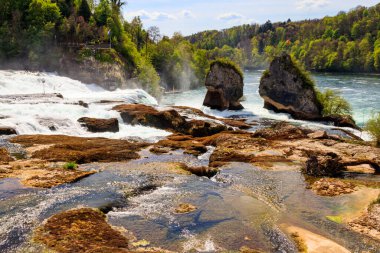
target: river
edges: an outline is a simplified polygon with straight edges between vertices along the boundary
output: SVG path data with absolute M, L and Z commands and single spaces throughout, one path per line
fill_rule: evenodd
M 349 216 L 358 213 L 379 194 L 379 189 L 361 188 L 353 194 L 340 196 L 333 198 L 317 196 L 306 188 L 306 180 L 300 172 L 295 170 L 275 171 L 265 171 L 248 164 L 231 163 L 212 179 L 194 176 L 179 175 L 170 171 L 158 173 L 154 167 L 165 167 L 165 162 L 183 162 L 187 164 L 207 165 L 210 153 L 199 157 L 183 154 L 179 151 L 165 155 L 154 155 L 145 150 L 142 154 L 142 159 L 127 163 L 95 164 L 85 165 L 81 168 L 100 172 L 78 182 L 49 189 L 34 189 L 22 187 L 16 179 L 0 179 L 0 252 L 40 252 L 28 243 L 32 231 L 45 219 L 58 212 L 77 207 L 90 206 L 108 210 L 107 216 L 110 223 L 130 230 L 140 239 L 144 238 L 154 246 L 161 247 L 178 252 L 234 252 L 243 246 L 259 249 L 265 252 L 296 252 L 295 247 L 285 235 L 284 230 L 292 226 L 301 227 L 338 243 L 354 252 L 377 252 L 379 244 L 349 230 L 341 224 L 329 221 L 325 216 Z M 112 105 L 100 100 L 122 101 L 129 103 L 157 104 L 156 100 L 141 90 L 107 92 L 93 85 L 85 85 L 77 81 L 51 74 L 0 71 L 0 125 L 14 126 L 20 134 L 66 134 L 80 136 L 99 136 L 111 138 L 126 138 L 135 136 L 152 141 L 168 136 L 168 132 L 146 127 L 121 125 L 121 132 L 114 134 L 90 134 L 83 130 L 77 122 L 78 118 L 86 116 L 109 118 L 115 117 L 121 120 L 119 115 L 111 110 Z M 355 120 L 361 125 L 369 118 L 372 112 L 380 110 L 380 78 L 373 76 L 319 74 L 314 76 L 320 89 L 331 88 L 340 90 L 353 106 Z M 245 110 L 241 112 L 218 112 L 201 107 L 205 93 L 205 88 L 164 96 L 161 105 L 185 105 L 200 108 L 213 115 L 224 116 L 236 114 L 252 117 L 292 120 L 286 114 L 275 114 L 262 108 L 263 102 L 258 93 L 261 71 L 245 72 Z M 190 202 L 197 206 L 197 211 L 186 215 L 173 214 L 170 210 L 184 202 Z M 51 93 L 60 92 L 64 99 L 51 95 L 38 98 L 13 96 L 23 94 Z M 131 189 L 151 189 L 145 193 L 135 196 L 125 197 Z M 54 122 L 55 131 L 50 130 L 45 121 Z M 88 108 L 78 105 L 79 99 L 90 104 Z M 380 181 L 379 175 L 369 175 L 369 180 Z M 313 123 L 299 122 L 308 126 Z

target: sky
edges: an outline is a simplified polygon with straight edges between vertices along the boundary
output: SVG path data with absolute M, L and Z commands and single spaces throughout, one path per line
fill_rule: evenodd
M 256 23 L 262 24 L 269 20 L 273 22 L 280 21 L 285 21 L 289 18 L 293 21 L 308 19 L 321 18 L 325 16 L 334 16 L 340 11 L 347 11 L 359 5 L 368 6 L 373 6 L 380 2 L 379 0 L 127 0 L 127 4 L 123 9 L 123 15 L 128 21 L 132 20 L 134 16 L 140 16 L 146 28 L 153 26 L 159 27 L 162 34 L 170 36 L 175 32 L 180 32 L 184 35 L 188 35 L 205 30 L 217 29 L 218 30 L 238 25 Z

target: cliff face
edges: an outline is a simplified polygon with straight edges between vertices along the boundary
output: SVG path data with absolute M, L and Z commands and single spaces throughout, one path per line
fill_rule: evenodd
M 59 61 L 59 67 L 57 71 L 60 75 L 67 76 L 73 79 L 79 80 L 81 82 L 90 84 L 94 83 L 108 90 L 114 90 L 118 88 L 135 88 L 133 82 L 126 81 L 132 77 L 126 70 L 123 64 L 119 62 L 112 63 L 102 62 L 97 61 L 94 57 L 88 57 L 80 61 L 69 56 L 63 56 Z

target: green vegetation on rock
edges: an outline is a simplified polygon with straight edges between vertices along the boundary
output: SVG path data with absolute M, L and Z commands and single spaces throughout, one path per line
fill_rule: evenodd
M 371 135 L 374 139 L 376 143 L 377 146 L 380 146 L 380 112 L 376 112 L 372 117 L 367 123 L 365 127 L 365 128 Z
M 352 113 L 352 109 L 350 103 L 341 96 L 339 91 L 328 89 L 327 89 L 323 92 L 318 92 L 317 95 L 318 99 L 321 104 L 323 108 L 322 113 L 323 116 L 336 115 L 351 115 Z
M 64 164 L 63 167 L 65 169 L 69 170 L 73 170 L 77 168 L 78 166 L 76 162 L 68 162 Z
M 242 79 L 244 79 L 244 75 L 242 70 L 241 69 L 236 63 L 232 61 L 227 58 L 218 58 L 210 63 L 210 69 L 216 64 L 218 64 L 224 67 L 233 69 L 234 70 L 239 74 Z

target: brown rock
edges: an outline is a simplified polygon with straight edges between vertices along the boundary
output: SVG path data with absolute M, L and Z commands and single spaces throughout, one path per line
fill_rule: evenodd
M 0 163 L 7 163 L 14 160 L 13 159 L 12 157 L 11 159 L 9 152 L 4 148 L 0 148 Z
M 10 127 L 0 127 L 0 135 L 17 135 L 17 131 L 14 129 Z
M 34 234 L 34 241 L 40 243 L 53 250 L 58 252 L 67 253 L 74 252 L 83 253 L 106 247 L 110 250 L 107 252 L 120 252 L 121 249 L 128 249 L 129 244 L 127 238 L 118 231 L 111 227 L 106 221 L 106 216 L 97 209 L 83 208 L 81 209 L 71 210 L 57 214 L 49 218 L 41 227 L 37 228 Z
M 218 61 L 211 64 L 209 73 L 207 75 L 205 84 L 208 91 L 207 92 L 203 105 L 212 108 L 210 109 L 224 110 L 228 109 L 233 110 L 240 110 L 244 108 L 239 101 L 243 96 L 243 90 L 244 84 L 242 75 L 236 69 L 232 67 L 227 64 L 224 64 Z
M 285 122 L 280 122 L 275 124 L 271 126 L 273 127 L 261 129 L 257 131 L 253 134 L 253 137 L 258 138 L 263 138 L 273 140 L 278 139 L 299 139 L 306 138 L 308 133 L 310 133 L 310 130 L 299 127 L 294 126 L 289 124 Z
M 119 130 L 119 124 L 118 119 L 114 118 L 108 119 L 100 119 L 84 117 L 77 120 L 82 126 L 86 127 L 89 131 L 94 133 L 103 132 L 118 132 Z
M 108 162 L 127 161 L 133 159 L 137 159 L 141 156 L 136 152 L 149 145 L 145 143 L 132 143 L 125 140 L 121 140 L 101 138 L 86 138 L 58 135 L 25 135 L 15 137 L 10 140 L 11 142 L 20 144 L 28 148 L 32 147 L 35 149 L 29 155 L 33 158 L 56 162 L 69 162 L 76 161 L 78 164 L 96 162 Z
M 188 134 L 198 137 L 206 136 L 226 130 L 226 126 L 217 123 L 212 121 L 196 120 L 186 121 L 186 118 L 180 115 L 176 110 L 172 109 L 168 110 L 160 111 L 150 106 L 143 105 L 139 104 L 131 104 L 127 105 L 119 105 L 113 108 L 115 110 L 119 112 L 125 123 L 134 125 L 138 124 L 146 126 L 153 127 L 170 131 L 179 133 Z
M 354 192 L 355 190 L 355 185 L 351 183 L 347 183 L 337 179 L 329 178 L 323 178 L 311 184 L 311 189 L 316 193 L 319 195 L 324 196 L 336 196 L 344 194 L 348 194 Z
M 311 155 L 307 161 L 305 171 L 304 169 L 305 174 L 312 176 L 335 176 L 339 175 L 345 170 L 345 166 L 341 163 L 341 159 L 340 158 L 337 154 L 333 153 L 327 153 L 329 154 L 321 155 Z
M 321 130 L 319 131 L 318 131 L 311 133 L 307 135 L 309 138 L 316 139 L 324 139 L 328 137 L 327 133 L 326 132 L 326 131 Z
M 183 203 L 181 204 L 175 209 L 175 213 L 180 214 L 184 214 L 188 213 L 193 212 L 197 209 L 194 205 L 187 203 Z

